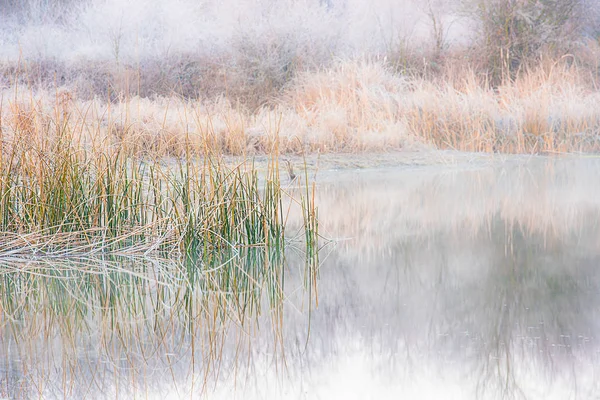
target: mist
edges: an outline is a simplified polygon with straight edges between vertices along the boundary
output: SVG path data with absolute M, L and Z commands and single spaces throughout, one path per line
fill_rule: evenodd
M 120 63 L 138 67 L 150 61 L 176 62 L 183 57 L 232 68 L 250 64 L 276 65 L 299 64 L 303 69 L 326 66 L 334 60 L 355 57 L 384 57 L 392 51 L 406 46 L 425 53 L 433 42 L 432 31 L 432 17 L 443 23 L 444 47 L 469 43 L 466 18 L 459 15 L 457 7 L 440 1 L 346 0 L 272 0 L 254 1 L 134 0 L 125 2 L 117 0 L 96 0 L 88 1 L 66 0 L 54 2 L 35 0 L 20 2 L 4 0 L 0 3 L 0 59 L 4 64 L 22 61 L 61 63 L 71 67 L 91 62 Z

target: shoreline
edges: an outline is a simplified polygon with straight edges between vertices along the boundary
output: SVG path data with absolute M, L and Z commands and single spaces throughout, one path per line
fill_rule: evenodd
M 298 178 L 304 179 L 304 165 L 307 169 L 309 182 L 335 179 L 336 176 L 354 172 L 395 171 L 416 169 L 420 170 L 445 168 L 451 170 L 475 169 L 503 165 L 511 165 L 524 164 L 554 160 L 580 160 L 586 158 L 594 158 L 600 160 L 600 154 L 592 153 L 521 154 L 477 153 L 449 150 L 443 150 L 430 149 L 417 151 L 404 151 L 348 153 L 309 154 L 305 156 L 283 154 L 279 156 L 279 170 L 282 183 L 286 184 L 290 182 L 287 169 L 283 162 L 290 161 Z M 253 164 L 255 169 L 262 175 L 267 171 L 272 160 L 271 156 L 262 155 L 244 157 L 236 156 L 223 156 L 223 160 L 226 166 L 231 167 L 245 162 Z

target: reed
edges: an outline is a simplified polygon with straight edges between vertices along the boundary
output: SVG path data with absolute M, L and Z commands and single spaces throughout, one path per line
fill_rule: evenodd
M 16 119 L 9 134 L 3 133 L 0 163 L 0 234 L 3 238 L 0 250 L 2 256 L 32 255 L 56 256 L 108 252 L 196 256 L 208 258 L 225 253 L 236 254 L 241 248 L 258 247 L 283 247 L 284 243 L 279 164 L 275 153 L 265 172 L 260 175 L 250 159 L 244 158 L 234 165 L 227 165 L 219 151 L 204 142 L 205 153 L 200 157 L 188 138 L 181 158 L 166 158 L 160 153 L 143 157 L 124 143 L 112 143 L 99 136 L 86 136 L 85 130 L 91 127 L 80 125 L 76 131 L 65 113 L 51 119 L 35 109 L 29 112 L 21 111 L 22 118 Z
M 291 241 L 285 235 L 284 201 L 305 204 L 303 198 L 285 198 L 280 178 L 276 136 L 266 171 L 258 171 L 251 158 L 239 158 L 235 164 L 225 162 L 221 148 L 213 147 L 211 137 L 202 142 L 202 154 L 187 136 L 179 157 L 169 157 L 157 150 L 141 154 L 125 141 L 112 141 L 89 125 L 74 123 L 75 115 L 58 109 L 50 116 L 33 101 L 31 106 L 14 105 L 13 124 L 2 132 L 0 164 L 0 339 L 0 351 L 10 355 L 16 349 L 29 354 L 24 365 L 45 377 L 50 373 L 30 350 L 49 347 L 52 340 L 65 339 L 58 354 L 45 354 L 63 362 L 64 373 L 54 381 L 63 383 L 55 392 L 68 395 L 73 379 L 85 379 L 85 374 L 72 373 L 89 367 L 69 356 L 90 345 L 115 365 L 125 364 L 135 380 L 145 378 L 139 366 L 154 354 L 184 354 L 191 357 L 189 368 L 204 377 L 201 386 L 217 375 L 227 357 L 244 358 L 241 346 L 261 319 L 270 316 L 273 335 L 282 341 L 285 264 L 285 246 Z M 42 380 L 12 386 L 12 374 L 6 387 L 1 383 L 0 391 L 12 398 L 45 397 L 49 386 Z M 305 230 L 316 227 L 314 202 L 304 207 Z M 311 271 L 317 271 L 318 261 L 312 242 L 306 251 Z M 4 342 L 5 332 L 10 332 L 18 343 Z M 85 342 L 89 332 L 95 332 L 97 341 Z M 120 367 L 115 366 L 116 380 L 122 380 Z M 224 343 L 233 343 L 231 355 Z M 314 241 L 312 232 L 304 235 Z M 24 329 L 20 321 L 29 321 Z M 162 361 L 171 366 L 169 357 Z
M 78 99 L 75 93 L 63 90 L 57 93 L 19 91 L 5 96 L 13 99 L 3 101 L 1 126 L 5 143 L 22 140 L 19 146 L 36 144 L 39 151 L 50 151 L 62 142 L 74 142 L 95 150 L 84 154 L 63 154 L 83 162 L 102 163 L 92 158 L 108 151 L 114 156 L 117 148 L 123 163 L 134 157 L 143 159 L 160 158 L 180 159 L 226 155 L 250 158 L 256 155 L 357 152 L 423 149 L 429 147 L 481 152 L 526 153 L 596 152 L 600 147 L 598 116 L 600 99 L 587 69 L 572 64 L 565 60 L 546 60 L 525 69 L 514 79 L 493 86 L 473 68 L 448 64 L 438 77 L 427 78 L 399 74 L 380 61 L 343 61 L 322 70 L 298 72 L 277 96 L 269 98 L 269 104 L 251 111 L 228 98 L 185 99 L 173 96 L 148 98 L 130 97 L 110 103 L 98 99 L 86 101 Z M 29 155 L 35 150 L 21 150 Z

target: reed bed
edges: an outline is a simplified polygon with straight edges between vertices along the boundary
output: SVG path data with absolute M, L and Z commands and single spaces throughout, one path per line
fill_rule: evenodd
M 283 226 L 280 184 L 277 159 L 273 158 L 260 184 L 258 173 L 249 159 L 234 166 L 226 166 L 220 156 L 212 154 L 199 158 L 189 150 L 179 159 L 165 159 L 153 157 L 140 158 L 124 145 L 93 140 L 88 142 L 81 132 L 74 131 L 64 115 L 39 121 L 37 115 L 32 119 L 21 117 L 10 132 L 3 131 L 0 164 L 0 231 L 4 239 L 0 247 L 1 254 L 15 256 L 20 252 L 35 254 L 54 255 L 112 251 L 116 250 L 148 254 L 154 252 L 162 254 L 210 254 L 228 249 L 234 251 L 242 247 L 283 245 Z
M 3 132 L 45 130 L 49 119 L 60 120 L 64 129 L 76 132 L 77 140 L 98 146 L 115 145 L 126 153 L 141 157 L 184 157 L 188 154 L 221 154 L 242 156 L 286 154 L 362 152 L 433 148 L 481 152 L 520 153 L 597 152 L 600 146 L 599 104 L 600 97 L 587 70 L 561 60 L 542 62 L 524 71 L 515 78 L 493 86 L 483 77 L 467 67 L 458 71 L 450 65 L 438 77 L 430 78 L 404 75 L 393 70 L 381 61 L 343 61 L 322 70 L 298 72 L 277 96 L 268 98 L 266 106 L 250 109 L 235 99 L 221 96 L 201 98 L 123 96 L 116 101 L 78 99 L 77 88 L 65 87 L 57 91 L 4 91 L 1 124 Z
M 50 114 L 38 103 L 11 103 L 11 124 L 0 131 L 0 353 L 10 355 L 0 365 L 7 378 L 0 379 L 0 395 L 15 398 L 48 397 L 87 397 L 75 391 L 73 382 L 99 373 L 98 361 L 113 365 L 116 386 L 101 389 L 134 396 L 148 388 L 139 388 L 142 381 L 149 383 L 146 372 L 174 374 L 179 367 L 196 382 L 191 385 L 201 392 L 211 379 L 217 379 L 223 366 L 245 361 L 245 351 L 261 321 L 262 329 L 272 329 L 276 357 L 283 353 L 280 347 L 284 297 L 285 249 L 295 241 L 284 233 L 290 207 L 298 206 L 304 216 L 300 230 L 309 241 L 306 248 L 308 274 L 314 275 L 318 268 L 315 202 L 285 189 L 280 178 L 276 139 L 264 170 L 259 170 L 248 156 L 226 163 L 222 150 L 211 137 L 201 138 L 202 148 L 195 147 L 192 133 L 184 138 L 178 153 L 165 153 L 158 147 L 137 147 L 139 143 L 104 134 L 100 123 L 90 123 L 57 94 L 57 103 Z M 89 364 L 77 356 L 83 348 L 92 349 Z M 23 353 L 23 361 L 14 372 L 12 354 Z M 187 362 L 175 362 L 166 354 L 185 358 Z M 62 368 L 60 376 L 49 379 L 55 369 Z M 45 354 L 45 363 L 36 358 L 37 352 Z M 86 380 L 84 387 L 97 384 Z

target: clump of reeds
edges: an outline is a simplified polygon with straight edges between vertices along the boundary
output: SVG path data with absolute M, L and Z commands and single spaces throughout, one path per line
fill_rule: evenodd
M 25 344 L 28 339 L 44 341 L 66 330 L 76 338 L 78 333 L 101 330 L 102 344 L 118 339 L 127 355 L 134 351 L 144 354 L 145 348 L 127 347 L 136 343 L 161 342 L 155 332 L 192 338 L 191 346 L 199 350 L 191 356 L 201 358 L 201 370 L 206 376 L 218 372 L 227 332 L 232 325 L 244 332 L 259 315 L 265 301 L 273 322 L 274 335 L 281 337 L 285 256 L 285 215 L 279 172 L 277 137 L 272 138 L 273 147 L 266 171 L 259 172 L 251 159 L 240 158 L 233 164 L 224 162 L 222 148 L 214 144 L 213 138 L 203 136 L 197 143 L 187 134 L 177 157 L 169 157 L 157 147 L 140 152 L 130 143 L 107 136 L 98 125 L 88 123 L 72 110 L 70 97 L 60 95 L 53 113 L 47 113 L 40 102 L 12 102 L 9 123 L 0 123 L 0 318 L 9 317 L 7 321 L 36 320 L 27 310 L 47 309 L 56 323 L 49 324 L 45 339 L 0 321 L 0 331 L 12 328 Z M 304 228 L 315 232 L 305 232 L 309 273 L 315 277 L 318 265 L 315 203 L 307 198 L 294 200 L 303 205 Z M 136 257 L 136 262 L 109 261 L 118 256 Z M 317 284 L 313 278 L 307 284 Z
M 121 142 L 111 142 L 101 135 L 86 135 L 87 126 L 73 127 L 68 111 L 58 110 L 53 117 L 41 112 L 33 106 L 12 105 L 15 110 L 10 128 L 2 130 L 0 161 L 0 234 L 3 238 L 0 250 L 1 254 L 33 253 L 49 255 L 114 251 L 142 253 L 221 254 L 226 250 L 233 252 L 240 248 L 262 246 L 283 246 L 283 225 L 278 161 L 275 156 L 261 179 L 250 161 L 241 161 L 235 166 L 225 165 L 220 154 L 206 142 L 202 158 L 190 141 L 181 145 L 184 152 L 180 157 L 167 159 L 159 152 L 143 157 Z
M 113 138 L 97 124 L 87 122 L 72 111 L 69 96 L 57 96 L 54 113 L 47 113 L 40 102 L 13 102 L 7 124 L 0 121 L 0 315 L 0 331 L 11 328 L 30 349 L 66 331 L 75 338 L 81 338 L 81 332 L 100 331 L 101 345 L 117 342 L 123 345 L 118 351 L 107 347 L 106 352 L 149 355 L 157 350 L 135 344 L 163 345 L 165 336 L 189 338 L 186 344 L 195 349 L 190 357 L 199 357 L 200 369 L 206 375 L 218 373 L 224 344 L 228 339 L 227 331 L 234 325 L 246 334 L 266 301 L 272 317 L 274 334 L 281 337 L 285 252 L 283 191 L 279 176 L 277 137 L 271 138 L 271 157 L 266 170 L 259 173 L 251 159 L 239 158 L 234 165 L 223 160 L 223 149 L 210 137 L 193 138 L 187 134 L 177 153 L 165 153 L 161 147 L 149 147 L 140 152 L 136 143 Z M 318 235 L 314 200 L 298 199 L 303 209 L 306 231 L 309 274 L 316 277 L 318 261 L 315 245 Z M 37 324 L 36 316 L 27 313 L 30 309 L 45 310 L 43 315 L 53 315 L 42 338 L 11 323 L 25 319 Z M 136 257 L 130 265 L 125 261 L 117 256 Z M 176 347 L 165 349 L 164 354 L 182 350 Z
M 73 339 L 73 349 L 68 341 L 56 356 L 58 361 L 80 346 L 87 347 L 88 332 L 98 332 L 97 350 L 122 362 L 122 354 L 127 354 L 127 363 L 136 366 L 135 353 L 147 360 L 157 354 L 173 354 L 190 351 L 191 369 L 204 375 L 205 380 L 219 373 L 224 355 L 225 343 L 233 340 L 234 357 L 266 305 L 275 338 L 281 339 L 285 255 L 284 212 L 277 157 L 273 158 L 264 174 L 260 174 L 248 160 L 231 167 L 207 148 L 207 156 L 199 157 L 191 150 L 180 159 L 138 158 L 121 145 L 82 140 L 81 132 L 71 130 L 67 121 L 35 115 L 40 120 L 25 124 L 15 124 L 8 134 L 3 132 L 0 168 L 0 331 L 9 330 L 19 337 L 17 347 L 24 346 L 30 351 L 68 332 Z M 318 262 L 316 209 L 313 196 L 297 200 L 302 206 L 306 231 L 308 285 L 315 284 Z M 35 383 L 30 386 L 6 388 L 11 397 L 27 393 L 43 394 Z M 43 337 L 12 322 L 25 319 L 32 325 L 46 323 Z M 45 376 L 44 365 L 33 358 L 27 366 Z M 83 367 L 76 357 L 69 365 L 71 372 Z M 71 382 L 74 378 L 65 370 L 64 380 Z M 42 314 L 27 310 L 44 310 Z M 172 341 L 164 337 L 185 339 Z

